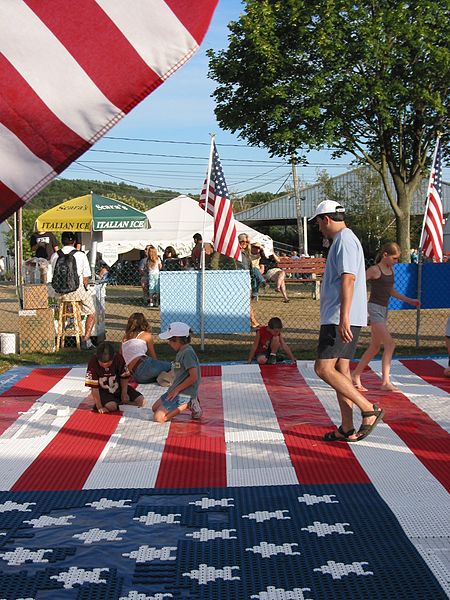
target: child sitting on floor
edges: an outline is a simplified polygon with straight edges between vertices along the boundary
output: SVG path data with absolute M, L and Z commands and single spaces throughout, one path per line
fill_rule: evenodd
M 120 404 L 128 404 L 140 407 L 144 404 L 144 397 L 127 383 L 130 375 L 126 367 L 125 362 L 121 354 L 115 352 L 114 347 L 109 342 L 103 342 L 98 345 L 95 355 L 90 360 L 88 364 L 84 385 L 91 388 L 91 395 L 95 403 L 93 410 L 100 413 L 105 413 L 117 411 Z
M 255 356 L 258 364 L 275 364 L 277 361 L 277 353 L 280 349 L 284 351 L 291 361 L 295 362 L 296 360 L 291 350 L 288 345 L 284 340 L 282 333 L 283 326 L 281 319 L 277 317 L 273 317 L 269 321 L 267 326 L 262 326 L 257 330 L 255 339 L 249 354 L 248 363 L 251 363 Z
M 190 344 L 191 340 L 190 326 L 182 322 L 175 322 L 170 324 L 167 331 L 160 333 L 160 339 L 167 340 L 171 348 L 177 353 L 173 364 L 174 380 L 168 389 L 154 404 L 152 408 L 154 412 L 154 420 L 159 423 L 167 422 L 189 407 L 191 411 L 193 419 L 200 419 L 202 412 L 198 398 L 198 390 L 200 383 L 200 367 L 198 358 Z

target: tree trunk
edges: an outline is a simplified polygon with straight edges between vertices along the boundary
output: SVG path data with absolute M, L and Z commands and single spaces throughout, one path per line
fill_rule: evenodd
M 410 262 L 411 247 L 410 234 L 410 221 L 412 197 L 413 193 L 403 190 L 403 193 L 398 195 L 398 203 L 401 209 L 401 216 L 396 215 L 396 234 L 397 242 L 401 249 L 401 262 Z

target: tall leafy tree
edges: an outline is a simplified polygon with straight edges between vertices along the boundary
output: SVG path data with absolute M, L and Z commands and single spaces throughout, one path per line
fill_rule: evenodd
M 325 171 L 320 173 L 318 179 L 324 197 L 342 203 L 346 208 L 349 214 L 348 220 L 351 227 L 361 242 L 367 259 L 374 259 L 381 245 L 389 241 L 394 241 L 395 233 L 392 226 L 393 222 L 393 216 L 384 199 L 381 180 L 375 172 L 366 167 L 354 170 L 354 182 L 349 185 L 340 185 Z
M 230 23 L 229 48 L 216 52 L 210 51 L 210 77 L 219 83 L 214 93 L 218 121 L 222 127 L 238 133 L 252 145 L 263 145 L 274 155 L 286 158 L 304 156 L 304 150 L 333 147 L 335 156 L 350 152 L 359 164 L 369 164 L 380 176 L 396 220 L 397 236 L 405 259 L 409 258 L 410 236 L 410 211 L 413 194 L 426 174 L 437 132 L 443 132 L 444 145 L 448 141 L 450 60 L 449 0 L 315 0 L 244 0 L 246 10 L 237 22 Z

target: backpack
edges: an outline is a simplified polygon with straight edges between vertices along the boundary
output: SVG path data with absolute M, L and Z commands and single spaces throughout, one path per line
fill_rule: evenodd
M 67 254 L 58 249 L 58 258 L 55 265 L 52 280 L 52 286 L 57 293 L 64 294 L 72 292 L 78 289 L 80 281 L 78 273 L 76 260 L 74 254 L 78 251 L 75 249 Z

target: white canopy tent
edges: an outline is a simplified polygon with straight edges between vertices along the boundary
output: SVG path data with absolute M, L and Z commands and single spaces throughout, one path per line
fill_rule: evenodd
M 146 214 L 151 225 L 151 229 L 145 231 L 103 231 L 103 241 L 98 243 L 98 250 L 104 257 L 110 254 L 124 254 L 135 248 L 142 249 L 150 243 L 157 247 L 158 253 L 162 254 L 167 246 L 173 246 L 180 256 L 189 255 L 194 244 L 192 236 L 196 233 L 204 234 L 204 241 L 209 242 L 213 239 L 214 223 L 213 217 L 202 210 L 196 201 L 183 194 L 175 198 L 149 210 Z M 267 252 L 271 253 L 273 249 L 273 240 L 268 236 L 264 235 L 242 223 L 236 221 L 237 234 L 247 233 L 251 241 L 257 241 L 261 243 Z

